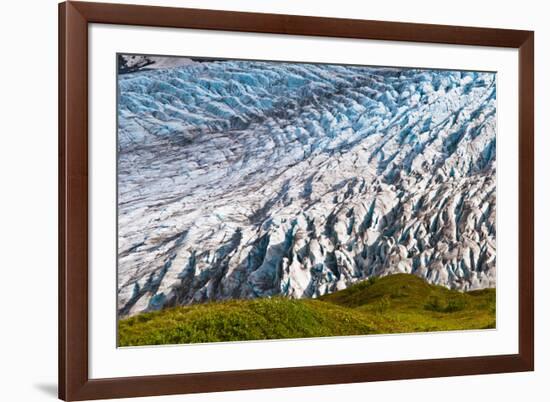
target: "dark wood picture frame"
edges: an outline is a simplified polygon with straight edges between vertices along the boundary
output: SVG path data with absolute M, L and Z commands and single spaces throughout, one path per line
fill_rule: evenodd
M 527 371 L 534 370 L 534 50 L 534 32 L 528 31 L 312 17 L 98 3 L 66 2 L 59 5 L 59 398 L 66 400 L 77 400 L 284 387 L 434 377 Z M 519 261 L 519 354 L 319 366 L 101 379 L 90 379 L 88 372 L 88 27 L 90 23 L 183 28 L 384 40 L 519 48 Z

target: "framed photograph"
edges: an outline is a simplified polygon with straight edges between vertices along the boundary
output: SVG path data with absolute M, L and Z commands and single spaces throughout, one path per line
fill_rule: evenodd
M 97 3 L 66 2 L 59 5 L 59 394 L 63 400 L 97 399 L 525 371 L 534 370 L 533 259 L 534 195 L 534 32 L 526 31 Z

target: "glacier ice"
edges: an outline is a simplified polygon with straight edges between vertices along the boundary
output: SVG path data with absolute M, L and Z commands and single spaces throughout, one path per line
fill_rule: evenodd
M 344 288 L 367 277 L 406 272 L 426 278 L 430 282 L 462 291 L 496 286 L 496 78 L 494 73 L 244 61 L 158 63 L 166 67 L 119 75 L 118 136 L 118 309 L 123 316 L 168 306 L 234 298 L 266 297 L 280 294 L 295 298 L 313 297 Z

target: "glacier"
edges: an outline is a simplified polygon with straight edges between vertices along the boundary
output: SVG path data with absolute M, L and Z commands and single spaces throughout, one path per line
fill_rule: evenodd
M 496 73 L 483 72 L 250 61 L 190 61 L 158 64 L 172 67 L 137 71 L 118 75 L 118 310 L 121 317 L 171 306 L 237 298 L 252 298 L 282 295 L 294 298 L 315 297 L 339 290 L 363 279 L 397 273 L 412 273 L 432 283 L 463 291 L 496 286 Z

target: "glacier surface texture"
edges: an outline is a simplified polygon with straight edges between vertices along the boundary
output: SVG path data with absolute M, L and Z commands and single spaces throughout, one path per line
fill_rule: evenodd
M 118 80 L 118 309 L 121 317 L 171 306 L 237 298 L 252 298 L 282 295 L 294 298 L 310 298 L 339 290 L 365 278 L 407 272 L 452 289 L 469 290 L 496 286 L 496 77 L 493 73 L 245 61 L 156 60 L 159 67 L 139 69 L 136 61 Z

